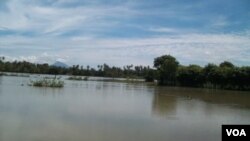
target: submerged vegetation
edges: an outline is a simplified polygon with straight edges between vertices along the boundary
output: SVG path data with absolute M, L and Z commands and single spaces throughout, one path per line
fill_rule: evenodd
M 30 86 L 43 87 L 57 87 L 59 88 L 64 86 L 64 81 L 60 80 L 61 79 L 54 77 L 56 78 L 51 79 L 47 78 L 45 78 L 38 80 L 34 80 L 36 81 L 31 80 L 30 85 Z
M 56 74 L 74 75 L 68 78 L 70 80 L 88 80 L 88 76 L 96 76 L 116 78 L 128 78 L 128 80 L 132 78 L 136 79 L 140 78 L 145 80 L 147 82 L 152 82 L 157 79 L 158 84 L 161 85 L 179 86 L 194 87 L 210 88 L 219 89 L 244 90 L 250 90 L 250 66 L 244 66 L 240 67 L 236 66 L 230 62 L 226 61 L 218 65 L 210 63 L 203 67 L 197 65 L 193 65 L 186 66 L 180 65 L 178 61 L 172 56 L 168 55 L 164 55 L 159 57 L 155 58 L 154 63 L 154 68 L 147 66 L 139 66 L 127 65 L 122 68 L 113 66 L 112 67 L 106 64 L 98 65 L 96 69 L 89 66 L 84 67 L 79 65 L 73 65 L 72 67 L 66 68 L 61 67 L 51 66 L 47 64 L 38 64 L 30 63 L 25 61 L 19 62 L 16 61 L 12 62 L 5 61 L 4 57 L 0 57 L 0 72 L 14 72 L 44 74 Z M 62 84 L 55 82 L 51 83 L 46 80 L 42 80 L 33 84 L 38 86 L 41 85 L 48 85 L 54 86 L 54 84 Z
M 0 72 L 0 76 L 9 76 L 22 77 L 29 77 L 31 76 L 27 74 L 23 74 L 11 73 L 6 73 Z
M 118 78 L 114 79 L 97 79 L 93 81 L 97 81 L 112 82 L 117 82 L 132 83 L 137 83 L 146 82 L 142 79 L 132 78 Z
M 104 78 L 92 78 L 92 79 L 87 76 L 81 77 L 83 76 L 71 76 L 67 78 L 68 80 L 83 81 L 97 81 L 112 82 L 120 82 L 131 83 L 135 83 L 144 82 L 144 79 L 132 78 L 129 77 L 125 78 L 106 78 L 108 77 Z
M 89 78 L 87 76 L 83 77 L 79 76 L 71 76 L 67 79 L 70 80 L 74 80 L 83 81 L 87 81 Z

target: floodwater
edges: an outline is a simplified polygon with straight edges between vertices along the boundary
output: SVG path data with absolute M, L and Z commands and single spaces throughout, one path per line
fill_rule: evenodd
M 20 77 L 0 76 L 0 141 L 221 141 L 221 124 L 250 124 L 250 92 L 229 91 L 202 89 L 151 86 L 143 83 L 127 83 L 92 81 L 73 81 L 65 80 L 65 86 L 62 88 L 39 88 L 26 85 L 30 81 L 30 77 Z

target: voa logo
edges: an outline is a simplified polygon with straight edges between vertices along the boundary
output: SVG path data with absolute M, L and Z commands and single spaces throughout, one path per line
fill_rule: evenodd
M 246 136 L 246 133 L 244 129 L 238 130 L 240 129 L 226 129 L 226 131 L 228 136 L 234 135 L 232 136 Z

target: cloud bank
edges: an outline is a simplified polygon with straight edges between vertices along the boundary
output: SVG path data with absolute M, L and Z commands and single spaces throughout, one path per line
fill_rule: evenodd
M 7 60 L 24 60 L 39 63 L 52 63 L 57 60 L 59 60 L 69 64 L 94 65 L 105 63 L 121 66 L 128 64 L 139 64 L 152 66 L 154 58 L 166 54 L 170 54 L 174 56 L 179 60 L 181 64 L 197 64 L 204 65 L 209 62 L 218 63 L 225 60 L 230 61 L 238 65 L 250 65 L 250 8 L 250 3 L 247 1 L 227 1 L 223 0 L 219 2 L 214 1 L 194 1 L 189 3 L 179 1 L 161 0 L 156 2 L 149 0 L 143 3 L 139 1 L 113 1 L 105 2 L 97 0 L 92 1 L 68 0 L 59 0 L 55 1 L 47 0 L 8 0 L 10 1 L 0 1 L 0 56 L 6 56 Z M 220 9 L 223 4 L 224 9 Z

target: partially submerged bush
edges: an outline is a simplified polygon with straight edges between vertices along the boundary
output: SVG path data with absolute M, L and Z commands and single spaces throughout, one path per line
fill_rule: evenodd
M 44 79 L 33 81 L 32 80 L 30 85 L 32 86 L 41 87 L 63 87 L 64 85 L 64 81 L 61 80 L 56 78 L 50 79 L 42 78 Z

